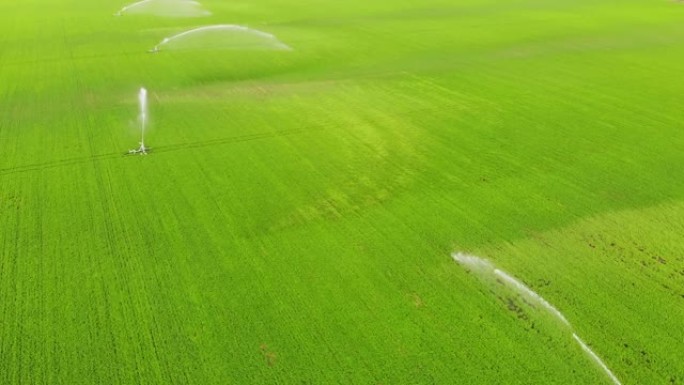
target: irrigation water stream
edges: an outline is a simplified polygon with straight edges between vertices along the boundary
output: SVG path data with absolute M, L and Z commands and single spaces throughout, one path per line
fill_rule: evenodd
M 452 258 L 463 267 L 471 271 L 477 275 L 479 279 L 486 280 L 494 278 L 498 278 L 501 283 L 511 290 L 522 296 L 529 301 L 538 305 L 544 308 L 566 326 L 571 332 L 574 339 L 588 355 L 605 373 L 612 381 L 616 385 L 622 385 L 619 380 L 603 361 L 574 331 L 571 325 L 562 313 L 538 294 L 523 283 L 504 271 L 499 269 L 488 260 L 478 257 L 462 253 L 453 253 Z
M 280 41 L 275 35 L 266 32 L 239 25 L 223 24 L 194 28 L 165 38 L 148 52 L 156 53 L 162 50 L 222 49 L 263 50 L 283 50 L 288 51 L 292 48 Z
M 199 2 L 192 0 L 143 0 L 128 5 L 124 7 L 115 14 L 116 16 L 133 15 L 139 14 L 142 15 L 152 15 L 156 16 L 184 18 L 189 17 L 202 17 L 211 15 L 211 12 L 205 10 Z

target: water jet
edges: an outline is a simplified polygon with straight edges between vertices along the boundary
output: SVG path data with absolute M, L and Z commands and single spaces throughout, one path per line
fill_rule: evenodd
M 143 87 L 141 87 L 138 95 L 140 112 L 139 110 L 139 117 L 141 128 L 141 141 L 139 142 L 140 146 L 138 149 L 129 150 L 128 154 L 137 154 L 146 155 L 149 148 L 145 147 L 144 140 L 145 132 L 147 121 L 148 114 L 147 103 L 147 90 Z
M 200 27 L 191 29 L 165 38 L 148 52 L 152 53 L 156 53 L 163 49 L 168 50 L 216 49 L 251 50 L 292 50 L 292 48 L 282 42 L 274 35 L 269 33 L 243 26 L 237 25 L 221 24 Z
M 115 16 L 122 16 L 126 14 L 136 14 L 141 15 L 145 14 L 166 17 L 203 17 L 211 15 L 211 12 L 205 10 L 199 2 L 192 0 L 143 0 L 128 5 L 124 7 L 115 14 Z

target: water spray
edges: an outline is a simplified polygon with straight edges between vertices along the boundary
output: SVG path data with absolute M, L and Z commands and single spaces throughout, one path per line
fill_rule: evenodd
M 124 12 L 126 12 L 128 9 L 136 7 L 150 2 L 152 0 L 143 0 L 126 6 L 124 7 L 116 13 L 113 15 L 118 16 L 122 16 Z
M 569 322 L 561 312 L 525 284 L 506 272 L 498 268 L 488 260 L 474 256 L 462 253 L 453 253 L 452 258 L 458 263 L 467 269 L 471 271 L 482 280 L 489 280 L 493 278 L 517 294 L 522 296 L 532 304 L 539 305 L 554 316 L 563 323 L 564 328 L 569 329 L 575 341 L 579 344 L 582 349 L 604 372 L 611 380 L 614 385 L 622 385 L 620 381 L 596 353 L 575 333 L 573 328 Z
M 221 24 L 217 25 L 212 25 L 195 28 L 164 38 L 164 39 L 147 52 L 151 53 L 155 53 L 159 52 L 168 45 L 169 49 L 173 49 L 175 41 L 181 42 L 190 38 L 198 39 L 212 35 L 227 38 L 238 36 L 247 37 L 251 39 L 255 39 L 251 46 L 265 48 L 273 50 L 292 51 L 291 47 L 281 41 L 273 34 L 250 28 L 245 26 L 228 24 Z M 231 48 L 229 40 L 223 48 Z M 250 49 L 249 45 L 240 47 L 236 48 L 245 48 Z
M 142 0 L 127 5 L 113 15 L 118 16 L 122 16 L 126 14 L 148 14 L 160 16 L 175 17 L 201 17 L 211 15 L 211 12 L 203 9 L 200 3 L 194 0 Z
M 140 106 L 139 118 L 141 125 L 141 141 L 139 142 L 140 146 L 138 149 L 129 150 L 128 154 L 137 154 L 146 155 L 148 149 L 144 143 L 145 130 L 147 121 L 148 114 L 147 103 L 147 91 L 144 87 L 139 90 L 139 108 Z

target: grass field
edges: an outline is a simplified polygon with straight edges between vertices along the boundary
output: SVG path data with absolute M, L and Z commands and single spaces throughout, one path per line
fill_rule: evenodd
M 0 3 L 0 384 L 611 384 L 610 379 L 542 309 L 484 283 L 452 260 L 452 252 L 466 252 L 488 259 L 536 291 L 560 311 L 623 384 L 684 384 L 684 110 L 683 105 L 684 5 L 672 1 L 540 0 L 201 1 L 211 17 L 169 18 L 141 15 L 112 16 L 126 4 L 118 1 L 24 0 Z M 213 24 L 240 24 L 276 35 L 293 50 L 199 50 L 146 52 L 165 37 L 190 28 Z M 143 85 L 150 91 L 149 156 L 123 156 L 137 144 L 137 91 Z

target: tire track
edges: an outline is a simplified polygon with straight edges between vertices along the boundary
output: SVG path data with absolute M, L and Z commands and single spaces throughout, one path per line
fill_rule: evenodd
M 290 129 L 271 132 L 245 135 L 185 143 L 180 143 L 155 147 L 150 149 L 150 153 L 170 153 L 180 151 L 211 147 L 251 141 L 260 140 L 301 133 L 309 131 L 305 129 Z M 0 177 L 8 175 L 24 173 L 71 166 L 113 159 L 130 157 L 135 154 L 130 154 L 122 152 L 112 152 L 100 154 L 68 158 L 45 162 L 14 166 L 0 169 Z

